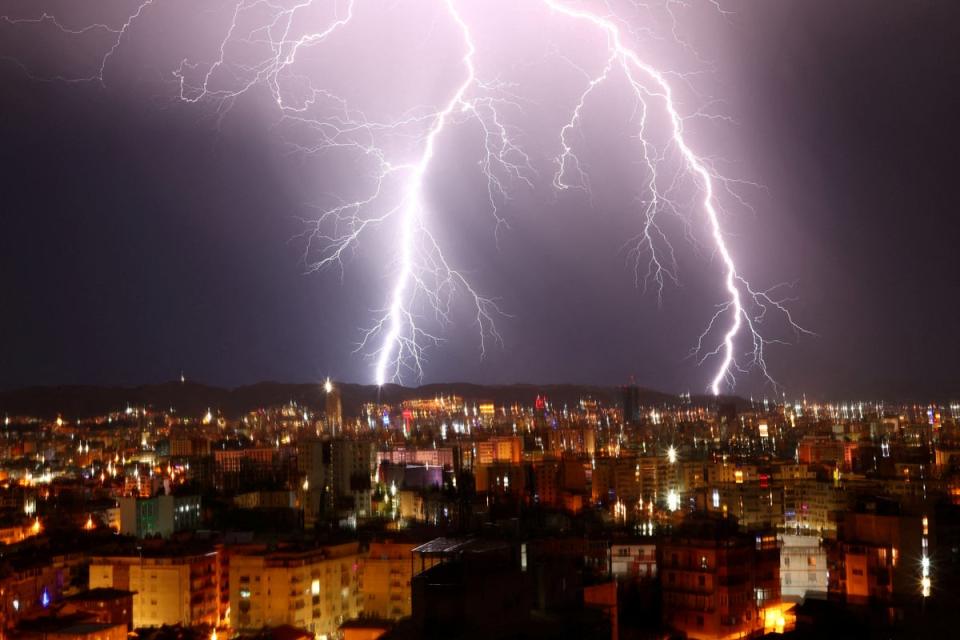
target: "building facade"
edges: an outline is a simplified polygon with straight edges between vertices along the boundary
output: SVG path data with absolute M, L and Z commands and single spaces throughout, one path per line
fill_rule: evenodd
M 357 617 L 362 609 L 362 599 L 360 591 L 360 568 L 362 560 L 357 542 L 306 549 L 293 548 L 273 550 L 253 549 L 232 554 L 230 561 L 230 626 L 238 631 L 254 631 L 266 626 L 290 625 L 312 631 L 318 638 L 332 637 L 343 622 Z

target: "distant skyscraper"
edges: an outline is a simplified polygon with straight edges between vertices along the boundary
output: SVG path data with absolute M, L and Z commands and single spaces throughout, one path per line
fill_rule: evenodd
M 717 417 L 720 427 L 721 437 L 725 438 L 730 434 L 735 431 L 738 423 L 738 415 L 736 403 L 731 401 L 719 403 L 717 409 Z
M 335 435 L 340 433 L 342 426 L 342 403 L 340 391 L 338 386 L 333 384 L 329 377 L 325 382 L 324 387 L 326 394 L 325 412 L 327 425 L 330 433 Z
M 639 422 L 641 418 L 640 389 L 634 385 L 626 385 L 621 388 L 622 398 L 623 419 L 625 423 L 635 423 Z

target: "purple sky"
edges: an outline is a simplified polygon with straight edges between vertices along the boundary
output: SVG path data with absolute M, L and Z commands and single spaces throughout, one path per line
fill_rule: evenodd
M 212 102 L 181 104 L 171 73 L 183 60 L 211 60 L 230 4 L 159 0 L 129 32 L 105 69 L 105 84 L 31 81 L 20 62 L 36 75 L 84 75 L 95 69 L 104 40 L 67 38 L 48 27 L 0 24 L 0 149 L 3 231 L 0 236 L 0 387 L 62 383 L 138 383 L 171 379 L 183 371 L 194 380 L 231 385 L 266 379 L 372 381 L 372 363 L 353 350 L 374 309 L 385 306 L 396 236 L 387 229 L 364 244 L 339 271 L 304 274 L 299 220 L 332 197 L 361 193 L 368 177 L 364 163 L 339 155 L 292 154 L 288 143 L 301 141 L 296 127 L 277 123 L 276 111 L 263 90 L 242 96 L 221 116 Z M 768 352 L 771 372 L 789 393 L 825 397 L 946 397 L 960 392 L 955 371 L 960 350 L 957 194 L 960 93 L 950 71 L 960 66 L 960 7 L 950 2 L 879 3 L 863 0 L 833 3 L 787 0 L 776 2 L 722 2 L 729 16 L 705 9 L 678 13 L 680 30 L 706 64 L 675 42 L 644 40 L 644 52 L 661 68 L 696 74 L 677 84 L 682 106 L 691 112 L 703 103 L 732 119 L 691 122 L 691 142 L 727 175 L 764 184 L 740 191 L 755 210 L 731 207 L 723 221 L 742 272 L 758 288 L 795 280 L 795 317 L 818 335 Z M 425 381 L 623 383 L 632 376 L 641 384 L 669 391 L 704 391 L 714 371 L 686 357 L 721 298 L 718 262 L 708 247 L 692 248 L 676 228 L 680 286 L 667 285 L 659 307 L 656 295 L 636 288 L 623 243 L 638 231 L 637 198 L 642 180 L 625 92 L 614 83 L 589 104 L 574 142 L 590 173 L 593 197 L 550 189 L 558 132 L 584 81 L 563 57 L 592 72 L 602 65 L 602 41 L 527 4 L 464 2 L 477 42 L 479 75 L 512 83 L 524 106 L 510 120 L 539 174 L 532 189 L 517 183 L 500 211 L 509 224 L 496 241 L 483 181 L 477 172 L 478 130 L 467 122 L 441 140 L 427 190 L 434 230 L 460 268 L 509 315 L 497 323 L 506 343 L 479 357 L 477 332 L 462 304 L 425 365 Z M 348 98 L 371 118 L 392 118 L 410 107 L 442 101 L 460 71 L 458 42 L 434 3 L 395 4 L 386 13 L 361 0 L 354 25 L 303 61 L 314 82 Z M 115 21 L 132 5 L 120 1 L 99 5 L 100 16 L 72 3 L 48 3 L 66 25 Z M 736 390 L 743 394 L 770 392 L 758 375 L 743 375 Z M 35 17 L 38 3 L 9 1 L 7 16 Z M 670 34 L 663 20 L 649 23 L 661 37 Z

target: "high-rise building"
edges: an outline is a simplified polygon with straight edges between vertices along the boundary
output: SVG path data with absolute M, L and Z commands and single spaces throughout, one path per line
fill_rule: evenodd
M 810 593 L 826 594 L 828 587 L 828 577 L 827 554 L 819 536 L 808 532 L 806 535 L 796 534 L 781 534 L 779 538 L 781 542 L 781 563 L 780 568 L 782 597 L 800 602 Z
M 240 631 L 251 631 L 273 626 L 290 625 L 311 631 L 318 637 L 333 637 L 342 623 L 358 616 L 363 605 L 360 590 L 360 566 L 362 560 L 357 542 L 313 548 L 282 548 L 275 550 L 257 549 L 237 552 L 230 557 L 230 627 Z
M 89 572 L 89 586 L 91 590 L 102 588 L 127 590 L 135 592 L 133 599 L 133 627 L 156 627 L 164 625 L 182 625 L 186 627 L 200 625 L 217 626 L 225 612 L 221 610 L 221 570 L 220 552 L 216 549 L 188 549 L 167 545 L 156 548 L 145 548 L 120 555 L 91 557 Z
M 339 386 L 335 384 L 328 378 L 324 386 L 326 394 L 325 405 L 325 418 L 328 431 L 331 435 L 340 435 L 342 428 L 342 400 Z
M 765 631 L 770 621 L 776 629 L 778 619 L 782 618 L 779 569 L 780 565 L 778 543 L 773 535 L 740 533 L 735 519 L 714 517 L 695 514 L 687 518 L 662 544 L 658 565 L 663 593 L 663 608 L 664 622 L 687 637 L 707 639 L 751 636 Z
M 639 422 L 641 418 L 640 389 L 634 385 L 626 385 L 621 388 L 621 406 L 623 413 L 623 421 L 627 424 L 634 424 Z
M 855 506 L 854 510 L 844 512 L 838 525 L 837 540 L 828 545 L 829 592 L 850 602 L 888 603 L 894 600 L 915 598 L 921 594 L 929 595 L 930 586 L 935 578 L 932 560 L 936 554 L 937 544 L 933 513 L 903 513 L 897 504 L 891 501 L 876 500 L 868 504 Z
M 330 439 L 312 438 L 299 442 L 298 447 L 298 468 L 305 477 L 303 488 L 304 497 L 305 523 L 311 524 L 324 514 L 333 515 L 341 511 L 349 512 L 359 518 L 369 517 L 371 513 L 372 480 L 376 467 L 376 452 L 373 442 L 339 438 Z
M 412 553 L 415 544 L 389 541 L 370 543 L 367 556 L 363 563 L 363 612 L 365 616 L 391 620 L 397 620 L 411 615 L 411 580 L 413 572 Z
M 412 597 L 412 623 L 418 637 L 442 637 L 448 634 L 470 630 L 472 637 L 505 637 L 508 631 L 517 633 L 529 619 L 533 600 L 524 575 L 526 559 L 522 556 L 518 559 L 511 545 L 494 541 L 439 538 L 414 549 L 414 576 L 411 581 Z
M 151 498 L 121 497 L 119 501 L 120 523 L 120 532 L 125 535 L 131 535 L 141 538 L 156 535 L 168 537 L 175 532 L 193 530 L 200 526 L 200 496 L 184 496 L 162 495 Z

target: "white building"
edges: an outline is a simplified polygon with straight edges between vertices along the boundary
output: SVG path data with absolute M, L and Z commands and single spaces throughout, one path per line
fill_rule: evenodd
M 828 587 L 827 554 L 818 535 L 780 534 L 779 538 L 781 543 L 780 562 L 781 597 L 786 601 L 801 601 L 810 593 L 827 593 Z

